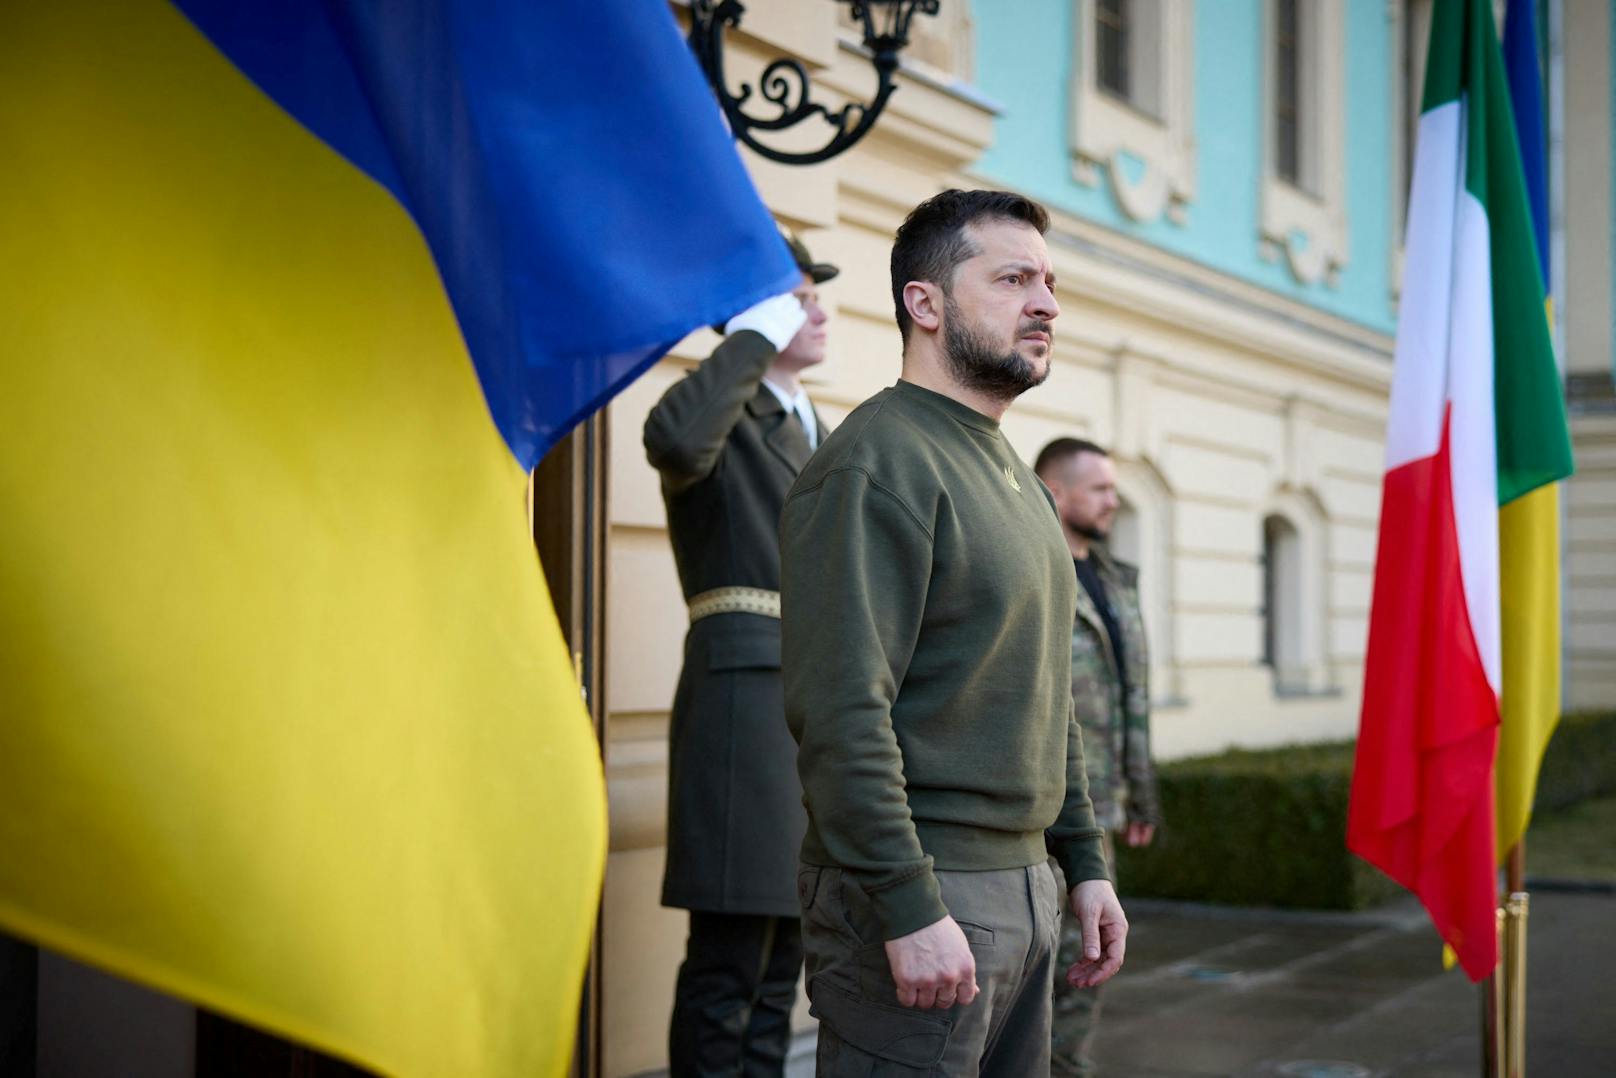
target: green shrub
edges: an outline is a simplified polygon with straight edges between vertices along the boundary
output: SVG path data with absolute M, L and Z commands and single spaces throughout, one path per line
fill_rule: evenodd
M 1383 900 L 1400 891 L 1396 884 L 1345 850 L 1344 838 L 1353 749 L 1351 741 L 1256 750 L 1234 750 L 1215 756 L 1173 761 L 1158 769 L 1165 824 L 1153 845 L 1142 850 L 1119 848 L 1117 870 L 1125 895 L 1247 905 L 1356 910 Z
M 1591 798 L 1616 794 L 1616 712 L 1585 712 L 1568 714 L 1562 717 L 1550 742 L 1541 767 L 1533 812 L 1550 812 L 1568 807 Z
M 1349 741 L 1254 750 L 1233 750 L 1214 756 L 1171 761 L 1158 769 L 1165 824 L 1152 846 L 1142 850 L 1119 847 L 1117 871 L 1125 895 L 1248 905 L 1333 909 L 1362 909 L 1402 892 L 1398 885 L 1345 849 L 1345 831 L 1354 745 Z M 1536 812 L 1553 811 L 1593 797 L 1616 793 L 1616 713 L 1589 713 L 1564 716 L 1544 758 L 1537 793 Z

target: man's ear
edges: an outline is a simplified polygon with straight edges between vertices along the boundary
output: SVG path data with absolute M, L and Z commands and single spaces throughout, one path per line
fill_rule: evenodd
M 936 332 L 940 327 L 943 304 L 942 290 L 935 283 L 919 281 L 910 281 L 905 285 L 902 293 L 905 306 L 913 324 L 929 332 Z

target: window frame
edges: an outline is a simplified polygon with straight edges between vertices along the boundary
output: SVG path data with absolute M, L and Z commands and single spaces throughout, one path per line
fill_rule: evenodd
M 1297 183 L 1282 175 L 1277 148 L 1279 0 L 1264 0 L 1263 52 L 1264 56 L 1261 207 L 1257 252 L 1267 262 L 1283 261 L 1297 282 L 1335 287 L 1348 260 L 1349 233 L 1346 209 L 1345 159 L 1345 5 L 1343 0 L 1297 0 L 1297 48 Z
M 1109 186 L 1122 213 L 1133 222 L 1150 222 L 1163 217 L 1182 225 L 1196 193 L 1196 157 L 1193 127 L 1193 43 L 1195 0 L 1128 0 L 1128 55 L 1130 94 L 1126 100 L 1101 86 L 1098 75 L 1098 0 L 1075 0 L 1073 11 L 1072 75 L 1069 141 L 1073 181 L 1085 187 Z
M 1390 18 L 1391 47 L 1394 60 L 1393 73 L 1390 159 L 1393 207 L 1389 299 L 1394 313 L 1400 300 L 1404 261 L 1404 249 L 1418 125 L 1423 95 L 1424 72 L 1434 0 L 1394 0 Z
M 1281 179 L 1305 190 L 1309 186 L 1304 168 L 1305 150 L 1303 139 L 1308 133 L 1304 127 L 1305 111 L 1302 100 L 1304 59 L 1302 53 L 1305 13 L 1298 0 L 1273 0 L 1276 12 L 1275 31 L 1270 46 L 1274 51 L 1275 88 L 1272 100 L 1275 145 L 1276 171 Z M 1290 12 L 1291 25 L 1287 28 L 1279 12 Z M 1285 140 L 1289 126 L 1289 141 Z
M 1311 696 L 1335 691 L 1332 668 L 1328 655 L 1329 593 L 1329 519 L 1311 491 L 1276 491 L 1258 515 L 1258 560 L 1260 576 L 1257 610 L 1262 633 L 1258 663 L 1270 670 L 1274 695 L 1281 697 Z M 1283 532 L 1270 549 L 1270 524 L 1282 525 Z
M 1098 89 L 1129 104 L 1133 103 L 1130 56 L 1129 0 L 1096 0 L 1095 22 L 1096 48 L 1096 77 Z M 1109 13 L 1105 8 L 1112 3 L 1118 6 L 1115 15 L 1118 24 L 1111 28 L 1116 39 L 1115 60 L 1109 59 L 1105 31 Z M 1114 83 L 1107 79 L 1107 67 L 1113 67 L 1120 78 Z

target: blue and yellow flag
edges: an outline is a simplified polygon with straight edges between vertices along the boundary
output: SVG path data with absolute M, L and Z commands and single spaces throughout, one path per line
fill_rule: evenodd
M 549 443 L 687 332 L 789 286 L 796 271 L 744 173 L 663 0 L 603 0 L 593 3 L 79 1 L 14 7 L 0 46 L 0 734 L 0 928 L 391 1075 L 560 1075 L 570 1053 L 606 844 L 600 760 L 525 525 L 524 473 Z

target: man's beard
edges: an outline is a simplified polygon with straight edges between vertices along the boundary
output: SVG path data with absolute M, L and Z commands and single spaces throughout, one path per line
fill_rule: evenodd
M 950 296 L 945 301 L 944 354 L 951 375 L 960 386 L 981 392 L 996 400 L 1011 401 L 1027 390 L 1040 385 L 1048 376 L 1053 363 L 1046 363 L 1042 373 L 1011 347 L 1001 351 L 986 336 L 967 324 L 962 313 Z M 1048 323 L 1032 322 L 1020 326 L 1018 332 L 1049 331 Z
M 1074 533 L 1092 542 L 1105 543 L 1109 540 L 1109 530 L 1094 523 L 1079 523 L 1069 520 L 1064 521 L 1068 529 Z

